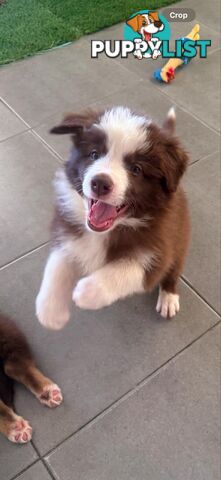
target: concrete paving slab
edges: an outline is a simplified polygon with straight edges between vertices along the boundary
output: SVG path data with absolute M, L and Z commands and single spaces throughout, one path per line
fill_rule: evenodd
M 49 226 L 53 208 L 52 203 L 52 181 L 58 165 L 58 161 L 31 132 L 27 132 L 0 143 L 0 153 L 1 157 L 0 170 L 0 201 L 1 207 L 0 228 L 4 235 L 1 235 L 0 250 L 0 267 L 43 243 L 47 241 L 49 237 Z
M 192 235 L 189 253 L 185 270 L 185 276 L 194 287 L 217 311 L 221 311 L 221 294 L 220 271 L 219 265 L 220 265 L 220 207 L 220 153 L 213 154 L 191 166 L 185 181 L 185 188 L 189 201 L 191 211 L 192 227 Z
M 137 391 L 116 406 L 105 415 L 67 441 L 50 455 L 47 460 L 57 478 L 64 480 L 72 480 L 74 475 L 75 480 L 110 480 L 114 479 L 127 480 L 142 480 L 146 479 L 157 480 L 218 480 L 220 471 L 219 419 L 220 392 L 219 388 L 220 370 L 219 358 L 220 354 L 220 327 L 217 327 L 194 344 L 186 351 L 171 362 Z
M 30 443 L 23 445 L 17 445 L 8 441 L 3 435 L 0 435 L 0 462 L 1 480 L 9 480 L 26 468 L 38 458 L 38 457 L 33 447 Z
M 25 472 L 18 476 L 18 480 L 51 480 L 51 475 L 50 475 L 45 467 L 42 462 L 37 462 L 37 463 L 25 471 Z
M 157 292 L 152 295 L 138 295 L 115 304 L 110 307 L 97 311 L 84 311 L 73 307 L 72 319 L 65 329 L 59 332 L 45 330 L 36 320 L 34 302 L 39 286 L 47 251 L 45 247 L 20 260 L 0 272 L 1 309 L 13 316 L 26 333 L 34 350 L 39 365 L 47 375 L 60 385 L 64 394 L 64 404 L 56 410 L 51 410 L 39 404 L 37 400 L 22 387 L 17 389 L 16 405 L 19 411 L 31 421 L 33 428 L 33 441 L 42 455 L 61 442 L 146 377 L 217 322 L 218 317 L 187 287 L 181 282 L 181 313 L 172 321 L 163 320 L 155 311 Z
M 1 95 L 6 101 L 26 122 L 32 126 L 43 121 L 43 119 L 57 111 L 64 109 L 68 111 L 72 109 L 72 105 L 79 101 L 83 107 L 91 102 L 106 96 L 112 92 L 117 92 L 120 88 L 137 84 L 139 80 L 139 76 L 132 72 L 128 78 L 128 72 L 116 62 L 112 62 L 104 58 L 96 60 L 91 59 L 90 45 L 86 40 L 82 39 L 70 45 L 57 49 L 52 50 L 48 52 L 1 68 L 0 85 Z
M 27 126 L 8 108 L 0 99 L 0 142 L 23 131 L 27 129 Z

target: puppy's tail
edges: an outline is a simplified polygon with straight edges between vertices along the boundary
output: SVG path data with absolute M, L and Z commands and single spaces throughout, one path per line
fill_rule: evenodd
M 168 133 L 172 134 L 175 132 L 176 122 L 176 115 L 175 108 L 174 106 L 169 109 L 166 119 L 163 124 L 163 127 Z

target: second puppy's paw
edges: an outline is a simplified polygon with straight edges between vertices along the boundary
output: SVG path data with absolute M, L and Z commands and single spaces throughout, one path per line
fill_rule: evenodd
M 54 408 L 58 406 L 62 403 L 63 399 L 63 397 L 60 389 L 57 384 L 52 383 L 48 385 L 46 385 L 43 389 L 43 390 L 38 396 L 39 401 L 43 404 L 51 408 Z

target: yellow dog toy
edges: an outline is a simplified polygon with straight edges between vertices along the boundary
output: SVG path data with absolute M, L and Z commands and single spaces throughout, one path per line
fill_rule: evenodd
M 163 68 L 154 72 L 154 78 L 157 80 L 162 81 L 168 83 L 174 79 L 175 77 L 175 69 L 182 65 L 189 63 L 190 59 L 186 58 L 173 58 L 169 60 Z M 186 39 L 190 39 L 196 41 L 200 39 L 200 37 L 199 32 L 200 28 L 199 24 L 196 24 L 191 31 L 186 37 L 182 39 L 184 44 Z

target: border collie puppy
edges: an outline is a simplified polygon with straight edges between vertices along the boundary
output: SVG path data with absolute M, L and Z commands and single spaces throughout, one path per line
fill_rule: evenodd
M 136 293 L 149 292 L 159 285 L 160 289 L 156 309 L 164 317 L 173 317 L 179 310 L 179 296 L 177 292 L 178 278 L 182 271 L 188 243 L 189 231 L 189 215 L 185 195 L 179 183 L 187 165 L 188 158 L 178 139 L 174 136 L 175 118 L 174 108 L 170 110 L 162 128 L 153 123 L 150 118 L 136 114 L 127 107 L 114 107 L 99 113 L 91 111 L 80 114 L 68 114 L 60 124 L 51 129 L 52 134 L 71 134 L 73 143 L 70 155 L 63 168 L 57 174 L 55 182 L 56 194 L 56 208 L 52 229 L 52 249 L 46 266 L 42 283 L 36 302 L 36 311 L 39 321 L 48 328 L 61 329 L 69 319 L 71 299 L 81 309 L 99 309 L 129 295 Z
M 61 404 L 62 400 L 62 395 L 59 387 L 41 373 L 36 366 L 31 352 L 26 339 L 14 322 L 4 315 L 0 314 L 0 431 L 11 441 L 17 443 L 25 443 L 31 440 L 32 434 L 32 429 L 28 421 L 25 420 L 14 412 L 14 406 L 13 399 L 14 395 L 13 388 L 13 379 L 25 385 L 37 398 L 43 404 L 52 408 Z

